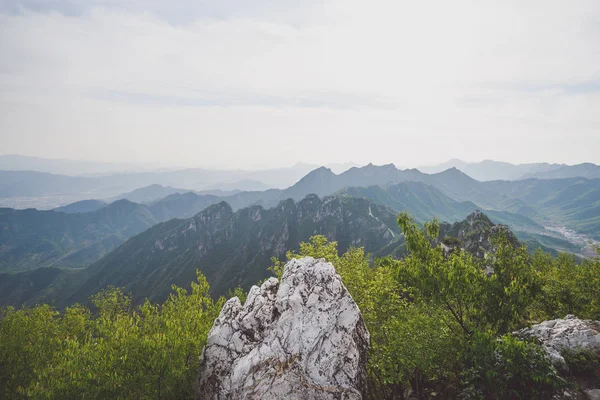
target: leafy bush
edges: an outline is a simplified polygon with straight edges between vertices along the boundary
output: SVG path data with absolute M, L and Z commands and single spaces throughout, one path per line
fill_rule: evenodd
M 460 397 L 471 399 L 551 399 L 558 389 L 565 387 L 566 383 L 557 374 L 544 350 L 536 343 L 523 341 L 511 335 L 504 335 L 498 338 L 489 333 L 476 333 L 462 354 L 465 369 L 462 375 L 464 389 Z
M 0 398 L 53 399 L 105 398 L 124 399 L 180 399 L 193 398 L 193 383 L 196 376 L 198 359 L 206 341 L 207 334 L 220 310 L 224 300 L 213 301 L 209 295 L 209 286 L 204 277 L 198 273 L 197 282 L 192 283 L 191 293 L 174 286 L 174 292 L 161 306 L 147 302 L 134 310 L 131 305 L 131 299 L 116 288 L 110 288 L 92 297 L 98 313 L 92 314 L 89 309 L 78 305 L 71 307 L 60 313 L 48 305 L 18 310 L 10 308 L 3 311 L 0 324 Z
M 581 348 L 577 349 L 564 349 L 561 353 L 572 375 L 577 376 L 586 376 L 593 375 L 600 367 L 599 355 L 588 349 Z
M 447 246 L 460 246 L 462 242 L 461 241 L 461 240 L 454 236 L 446 236 L 442 241 L 443 244 Z
M 540 281 L 524 247 L 515 248 L 504 235 L 493 239 L 496 251 L 485 260 L 478 260 L 465 251 L 457 251 L 445 257 L 440 246 L 434 247 L 431 243 L 438 234 L 439 227 L 436 221 L 425 224 L 423 230 L 419 229 L 414 221 L 405 213 L 399 216 L 398 221 L 403 230 L 411 254 L 403 260 L 397 262 L 398 270 L 398 278 L 402 286 L 414 288 L 422 300 L 446 311 L 445 323 L 455 332 L 461 331 L 464 335 L 469 336 L 478 331 L 490 330 L 496 333 L 503 334 L 522 324 L 527 310 L 540 289 Z M 493 272 L 489 276 L 483 272 L 486 266 Z
M 541 293 L 536 304 L 535 312 L 542 318 L 561 318 L 568 314 L 573 314 L 581 318 L 599 320 L 600 316 L 600 268 L 600 257 L 578 261 L 573 255 L 560 254 L 554 259 L 538 252 L 535 256 L 544 280 Z

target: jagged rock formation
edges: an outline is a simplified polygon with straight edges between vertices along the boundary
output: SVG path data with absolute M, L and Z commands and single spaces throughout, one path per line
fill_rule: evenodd
M 441 243 L 445 251 L 449 252 L 456 247 L 462 248 L 479 258 L 485 258 L 488 253 L 494 250 L 493 245 L 490 239 L 499 234 L 504 234 L 510 242 L 515 245 L 519 244 L 518 240 L 506 225 L 496 225 L 484 214 L 478 210 L 471 214 L 464 220 L 453 224 L 445 223 L 440 223 L 440 237 Z
M 207 400 L 218 399 L 362 399 L 366 385 L 366 367 L 369 335 L 359 310 L 330 263 L 308 257 L 287 262 L 280 284 L 275 278 L 270 278 L 259 287 L 253 286 L 243 307 L 237 297 L 230 299 L 225 305 L 209 334 L 207 344 L 203 352 L 197 387 L 197 399 Z
M 519 336 L 526 338 L 535 337 L 539 339 L 546 350 L 553 364 L 560 370 L 567 371 L 568 367 L 562 354 L 566 350 L 576 351 L 581 349 L 590 350 L 597 353 L 600 359 L 600 321 L 582 320 L 572 315 L 567 315 L 564 319 L 560 319 L 545 321 L 530 328 L 526 328 L 518 332 Z

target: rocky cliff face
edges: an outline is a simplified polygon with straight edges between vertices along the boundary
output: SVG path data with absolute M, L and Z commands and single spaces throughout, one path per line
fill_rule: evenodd
M 207 344 L 203 352 L 197 387 L 197 399 L 207 400 L 218 399 L 362 399 L 366 385 L 366 367 L 369 335 L 359 310 L 330 263 L 308 257 L 300 260 L 293 260 L 286 264 L 281 283 L 272 277 L 259 287 L 253 286 L 243 307 L 237 297 L 229 300 L 225 305 L 209 334 Z
M 445 251 L 450 251 L 456 247 L 462 248 L 479 258 L 485 258 L 488 253 L 493 250 L 492 238 L 499 234 L 504 234 L 511 243 L 518 246 L 519 242 L 515 236 L 506 225 L 496 225 L 484 214 L 480 211 L 475 211 L 464 220 L 453 224 L 445 223 L 440 223 L 440 239 Z

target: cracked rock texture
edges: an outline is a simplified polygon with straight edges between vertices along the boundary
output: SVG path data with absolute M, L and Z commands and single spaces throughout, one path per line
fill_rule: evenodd
M 369 335 L 359 310 L 330 263 L 308 257 L 287 262 L 280 284 L 275 278 L 270 278 L 259 287 L 253 286 L 243 307 L 237 296 L 227 301 L 209 334 L 206 346 L 202 355 L 197 387 L 197 399 L 207 400 L 218 399 L 363 399 L 366 386 L 366 369 Z
M 559 369 L 563 371 L 567 371 L 568 367 L 565 360 L 561 354 L 565 349 L 572 350 L 584 349 L 594 351 L 600 356 L 600 321 L 582 320 L 572 315 L 568 315 L 563 319 L 549 320 L 522 330 L 518 332 L 519 336 L 524 337 L 536 337 L 540 340 L 542 345 L 546 350 L 553 364 Z

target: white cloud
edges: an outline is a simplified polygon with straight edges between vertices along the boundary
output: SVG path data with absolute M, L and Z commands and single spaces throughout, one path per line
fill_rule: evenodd
M 288 2 L 279 4 L 263 0 L 255 8 L 241 7 L 242 2 L 228 1 L 220 9 L 209 9 L 206 1 L 190 7 L 190 16 L 184 13 L 186 2 L 175 3 L 181 8 L 166 12 L 159 2 L 97 2 L 91 7 L 74 10 L 57 1 L 53 9 L 31 10 L 31 4 L 20 5 L 18 13 L 0 15 L 0 151 L 49 156 L 127 161 L 156 161 L 236 167 L 270 163 L 368 161 L 419 165 L 454 157 L 473 159 L 493 158 L 517 162 L 543 160 L 567 162 L 600 161 L 596 149 L 600 147 L 600 28 L 600 4 L 596 1 L 493 2 L 489 1 L 422 2 L 333 0 L 325 2 Z

